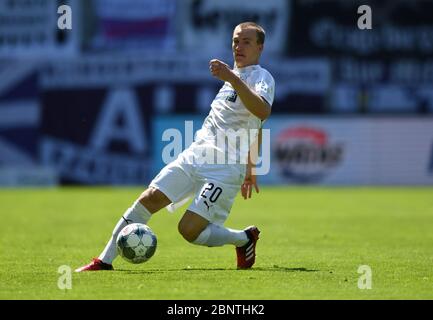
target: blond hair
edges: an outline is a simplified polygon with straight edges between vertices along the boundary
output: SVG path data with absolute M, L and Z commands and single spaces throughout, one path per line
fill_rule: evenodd
M 244 28 L 252 27 L 252 28 L 256 29 L 257 39 L 257 43 L 260 44 L 264 44 L 265 40 L 265 30 L 261 26 L 256 23 L 252 22 L 242 22 L 244 23 L 240 23 L 237 27 Z

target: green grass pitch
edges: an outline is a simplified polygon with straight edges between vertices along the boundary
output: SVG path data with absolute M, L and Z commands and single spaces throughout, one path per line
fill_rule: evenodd
M 260 194 L 247 201 L 238 196 L 226 226 L 241 229 L 254 223 L 262 230 L 256 263 L 252 270 L 236 270 L 235 251 L 232 246 L 209 248 L 192 245 L 183 240 L 177 232 L 177 224 L 183 210 L 170 215 L 165 209 L 153 217 L 149 224 L 158 236 L 158 247 L 153 259 L 141 265 L 131 265 L 119 258 L 114 261 L 115 271 L 72 274 L 72 289 L 64 290 L 58 289 L 59 267 L 65 265 L 75 269 L 99 254 L 119 217 L 142 190 L 135 188 L 0 189 L 0 299 L 232 299 L 261 299 L 265 300 L 306 299 L 433 299 L 433 188 L 296 188 L 262 187 Z M 362 265 L 369 265 L 372 271 L 372 289 L 358 289 L 358 267 Z

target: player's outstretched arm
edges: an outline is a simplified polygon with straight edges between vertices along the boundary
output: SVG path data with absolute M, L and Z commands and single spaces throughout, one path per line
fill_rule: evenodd
M 228 65 L 221 61 L 216 59 L 210 60 L 210 70 L 213 76 L 223 81 L 229 82 L 233 87 L 242 101 L 246 108 L 254 115 L 260 119 L 263 120 L 267 119 L 271 112 L 271 108 L 267 102 L 261 97 L 247 86 L 247 84 L 240 79 L 231 69 Z

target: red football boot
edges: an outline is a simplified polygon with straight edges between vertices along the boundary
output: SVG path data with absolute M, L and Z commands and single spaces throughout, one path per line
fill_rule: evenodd
M 248 269 L 252 267 L 255 262 L 255 258 L 256 256 L 255 252 L 256 244 L 259 239 L 260 232 L 258 228 L 254 226 L 250 226 L 244 230 L 246 233 L 249 240 L 244 246 L 236 248 L 237 258 L 237 269 Z
M 75 272 L 92 271 L 109 270 L 113 270 L 113 266 L 111 264 L 107 264 L 103 262 L 99 259 L 98 258 L 94 258 L 91 260 L 93 261 L 88 264 L 75 270 Z

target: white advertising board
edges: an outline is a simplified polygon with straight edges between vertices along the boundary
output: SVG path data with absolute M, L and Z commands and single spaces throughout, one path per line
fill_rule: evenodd
M 263 183 L 284 184 L 352 185 L 433 185 L 433 118 L 328 118 L 306 117 L 280 117 L 266 122 L 265 127 L 271 129 L 271 169 L 269 174 L 261 178 Z

